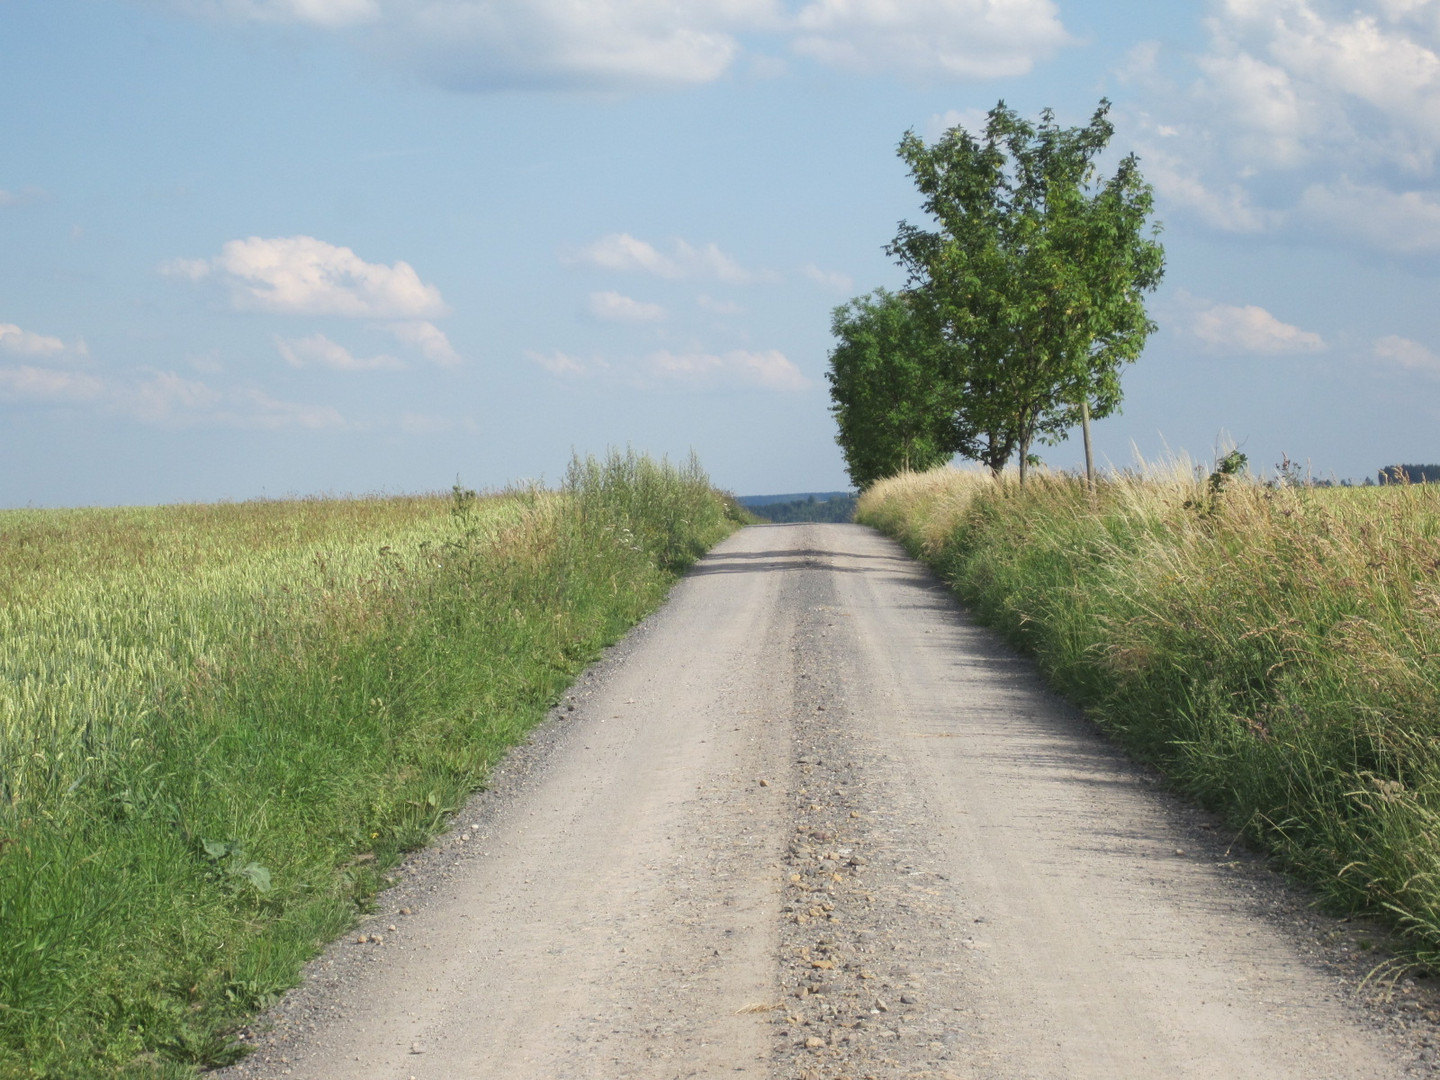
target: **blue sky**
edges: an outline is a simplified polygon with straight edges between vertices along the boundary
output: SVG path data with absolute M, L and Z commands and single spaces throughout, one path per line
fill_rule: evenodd
M 831 308 L 857 294 L 904 281 L 883 250 L 901 219 L 921 220 L 914 189 L 893 151 L 909 127 L 930 138 L 956 122 L 972 127 L 999 98 L 1031 116 L 1052 105 L 1063 122 L 1084 122 L 1103 94 L 1113 100 L 1117 150 L 1135 150 L 1156 190 L 1169 271 L 1151 306 L 1160 329 L 1127 377 L 1124 412 L 1097 425 L 1097 449 L 1116 465 L 1182 451 L 1204 461 L 1229 436 L 1261 467 L 1289 454 L 1321 475 L 1360 478 L 1389 463 L 1440 460 L 1440 0 L 1216 0 L 1177 4 L 969 0 L 0 0 L 0 506 L 140 503 L 332 492 L 412 491 L 558 477 L 571 454 L 624 445 L 681 458 L 693 448 L 718 484 L 744 494 L 846 487 L 824 383 Z M 1041 451 L 1057 467 L 1079 461 L 1078 439 Z

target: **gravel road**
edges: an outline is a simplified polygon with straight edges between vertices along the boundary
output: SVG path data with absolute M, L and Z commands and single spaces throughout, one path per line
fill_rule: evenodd
M 432 848 L 409 859 L 372 918 L 310 966 L 306 981 L 244 1035 L 257 1052 L 222 1077 L 404 1080 L 719 1077 L 830 1078 L 1283 1078 L 1329 1080 L 1437 1075 L 1434 980 L 1359 983 L 1373 964 L 1372 929 L 1326 919 L 1207 816 L 1166 794 L 1154 776 L 1126 762 L 1081 715 L 1042 689 L 1030 666 L 969 620 L 940 584 L 892 543 L 857 525 L 749 527 L 720 546 L 677 587 L 667 605 L 599 663 Z

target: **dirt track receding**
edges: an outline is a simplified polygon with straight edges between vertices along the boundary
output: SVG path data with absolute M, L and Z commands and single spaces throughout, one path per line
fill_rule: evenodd
M 1213 822 L 1158 790 L 1154 778 L 1126 762 L 1075 711 L 1042 690 L 1028 665 L 971 624 L 940 585 L 893 544 L 858 526 L 756 526 L 726 541 L 678 587 L 666 607 L 581 681 L 568 703 L 502 770 L 434 849 L 413 858 L 370 922 L 315 963 L 306 982 L 258 1026 L 257 1054 L 225 1075 L 400 1080 L 719 1077 L 1236 1078 L 1335 1080 L 1431 1075 L 1430 1025 L 1418 990 L 1386 1011 L 1362 1006 L 1335 942 L 1344 938 L 1251 857 L 1231 852 Z

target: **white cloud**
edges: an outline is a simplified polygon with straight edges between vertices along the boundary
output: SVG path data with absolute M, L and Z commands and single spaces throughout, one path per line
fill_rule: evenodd
M 1366 246 L 1397 255 L 1422 255 L 1440 252 L 1440 194 L 1422 191 L 1392 191 L 1376 185 L 1357 185 L 1343 177 L 1338 183 L 1310 185 L 1301 195 L 1298 208 L 1300 215 L 1314 225 L 1345 236 Z
M 452 367 L 460 365 L 463 361 L 443 332 L 431 322 L 414 320 L 388 324 L 385 328 L 396 340 L 417 348 L 425 358 L 442 367 Z
M 292 314 L 329 315 L 368 318 L 420 318 L 445 312 L 446 308 L 437 287 L 423 283 L 411 265 L 400 260 L 391 265 L 364 262 L 354 251 L 304 235 L 269 239 L 257 237 L 226 242 L 220 255 L 210 260 L 175 259 L 161 266 L 162 272 L 195 280 L 214 274 L 228 286 L 236 308 Z
M 1225 120 L 1237 120 L 1252 137 L 1244 144 L 1251 153 L 1267 154 L 1266 140 L 1277 140 L 1280 159 L 1292 165 L 1348 145 L 1411 167 L 1433 158 L 1440 136 L 1440 20 L 1420 18 L 1422 6 L 1385 0 L 1365 0 L 1346 8 L 1320 0 L 1224 0 L 1212 22 L 1212 51 L 1200 60 L 1207 79 L 1201 93 L 1224 105 Z
M 17 192 L 0 188 L 0 207 L 24 205 L 44 198 L 46 193 L 37 188 L 29 187 Z
M 1405 369 L 1425 372 L 1440 375 L 1440 355 L 1418 342 L 1396 335 L 1388 335 L 1377 340 L 1373 347 L 1373 354 L 1380 359 L 1391 362 Z
M 172 372 L 155 372 L 149 377 L 131 385 L 116 387 L 111 392 L 112 405 L 115 409 L 143 422 L 154 424 L 182 421 L 212 412 L 224 396 L 206 383 L 184 378 Z
M 405 365 L 397 358 L 384 354 L 363 358 L 354 356 L 349 350 L 323 335 L 318 333 L 303 338 L 287 339 L 276 336 L 274 340 L 277 348 L 286 362 L 297 368 L 316 366 L 341 371 L 401 370 Z
M 83 406 L 97 414 L 119 415 L 149 425 L 172 426 L 206 425 L 266 429 L 300 427 L 314 430 L 346 426 L 343 417 L 334 407 L 286 402 L 250 386 L 224 389 L 171 372 L 147 369 L 109 376 L 23 364 L 16 366 L 0 365 L 0 401 L 16 403 Z
M 525 355 L 528 360 L 552 374 L 562 376 L 579 376 L 589 374 L 605 365 L 593 362 L 589 363 L 558 350 L 548 352 L 528 351 Z
M 811 280 L 827 288 L 838 292 L 847 293 L 853 289 L 853 278 L 849 275 L 836 271 L 826 271 L 812 263 L 805 265 L 802 269 L 802 273 Z
M 667 279 L 696 278 L 712 278 L 726 283 L 739 284 L 770 279 L 774 276 L 747 271 L 715 244 L 710 243 L 698 248 L 679 238 L 671 241 L 669 254 L 663 253 L 654 246 L 627 233 L 615 233 L 604 236 L 582 249 L 561 253 L 561 262 L 566 265 L 585 265 L 608 270 L 644 272 Z
M 32 332 L 10 323 L 0 323 L 0 352 L 36 358 L 82 360 L 88 358 L 90 350 L 82 338 L 68 344 L 59 337 Z
M 103 395 L 106 389 L 103 380 L 94 375 L 25 365 L 10 367 L 0 366 L 0 398 L 11 400 L 53 402 L 79 402 L 95 400 Z
M 662 321 L 665 317 L 665 309 L 657 304 L 638 301 L 614 291 L 603 291 L 589 294 L 587 309 L 592 316 L 603 321 L 630 323 L 642 323 Z
M 1341 237 L 1393 255 L 1435 250 L 1440 232 L 1440 192 L 1435 191 L 1435 167 L 1440 155 L 1440 6 L 1433 0 L 1361 0 L 1343 5 L 1337 0 L 1211 0 L 1208 47 L 1193 58 L 1195 79 L 1174 78 L 1178 63 L 1152 42 L 1133 49 L 1122 76 L 1145 92 L 1147 112 L 1133 114 L 1144 169 L 1164 201 L 1176 204 L 1215 227 L 1236 232 L 1300 231 Z
M 224 369 L 224 365 L 218 354 L 213 350 L 203 354 L 192 354 L 185 359 L 192 369 L 201 373 L 213 375 L 221 373 Z
M 897 73 L 908 77 L 981 78 L 1024 73 L 1069 40 L 1052 0 L 711 0 L 187 0 L 168 0 L 171 6 L 195 15 L 242 21 L 294 23 L 345 34 L 347 40 L 450 88 L 477 91 L 520 88 L 619 91 L 684 87 L 712 82 L 734 68 L 748 45 L 754 45 L 752 68 L 773 69 L 776 51 L 784 49 L 845 70 Z
M 798 53 L 839 68 L 862 72 L 888 71 L 915 77 L 991 78 L 1024 74 L 1070 40 L 1061 22 L 1056 4 L 1046 0 L 843 0 L 815 0 L 797 13 L 792 48 Z
M 924 130 L 926 139 L 930 141 L 936 141 L 947 132 L 958 126 L 973 135 L 979 135 L 983 132 L 988 122 L 988 113 L 986 109 L 968 108 L 966 109 L 951 109 L 941 114 L 932 114 L 925 124 Z
M 250 388 L 236 391 L 229 398 L 229 407 L 217 413 L 214 420 L 231 426 L 272 430 L 295 427 L 310 430 L 336 429 L 347 426 L 344 418 L 335 407 L 290 402 L 276 399 L 259 389 Z
M 546 353 L 532 351 L 526 354 L 528 360 L 555 375 L 567 378 L 586 378 L 600 376 L 641 389 L 649 389 L 661 384 L 680 384 L 699 389 L 732 386 L 749 386 L 778 391 L 796 391 L 808 389 L 811 384 L 791 361 L 777 350 L 759 351 L 733 350 L 724 353 L 656 351 L 639 358 L 630 358 L 613 363 L 597 357 L 586 360 L 555 350 Z
M 1322 351 L 1326 346 L 1320 335 L 1283 322 L 1264 309 L 1255 305 L 1239 306 L 1215 305 L 1197 313 L 1190 327 L 1195 336 L 1216 349 L 1236 349 L 1250 353 L 1279 354 Z
M 166 276 L 186 278 L 193 281 L 198 281 L 209 275 L 213 269 L 210 261 L 205 259 L 190 259 L 177 257 L 166 261 L 160 264 L 159 272 Z
M 808 388 L 810 383 L 790 360 L 776 349 L 760 352 L 733 350 L 722 354 L 696 352 L 679 354 L 668 351 L 658 351 L 646 357 L 646 366 L 653 374 L 668 379 L 701 385 L 724 384 L 753 385 L 772 390 L 796 391 Z
M 242 21 L 306 23 L 325 28 L 335 28 L 376 20 L 381 12 L 380 0 L 170 0 L 173 6 L 192 14 Z
M 419 435 L 438 434 L 448 432 L 455 427 L 454 421 L 448 418 L 407 411 L 401 413 L 397 424 L 405 434 Z
M 268 430 L 295 428 L 314 430 L 341 428 L 347 426 L 341 414 L 334 407 L 297 403 L 277 399 L 261 389 L 245 386 L 222 389 L 166 371 L 152 371 L 133 381 L 116 383 L 107 387 L 104 404 L 108 410 L 149 425 L 180 427 L 199 425 Z
M 1166 151 L 1147 149 L 1144 153 L 1144 169 L 1146 177 L 1161 196 L 1189 209 L 1208 224 L 1223 231 L 1244 234 L 1261 232 L 1279 223 L 1281 215 L 1256 205 L 1249 191 L 1239 182 L 1203 178 L 1194 164 Z
M 18 325 L 12 324 L 0 323 L 0 348 L 7 352 L 33 356 L 54 355 L 64 351 L 66 344 L 59 338 L 22 330 Z
M 480 91 L 515 87 L 617 90 L 675 87 L 711 82 L 726 71 L 741 51 L 734 30 L 752 30 L 774 24 L 779 18 L 778 0 L 428 0 L 170 0 L 173 4 L 200 14 L 252 21 L 286 21 L 328 28 L 369 23 L 369 33 L 359 39 L 370 48 L 450 88 Z
M 696 300 L 697 305 L 703 309 L 719 315 L 730 316 L 741 314 L 746 310 L 734 301 L 715 298 L 703 293 Z

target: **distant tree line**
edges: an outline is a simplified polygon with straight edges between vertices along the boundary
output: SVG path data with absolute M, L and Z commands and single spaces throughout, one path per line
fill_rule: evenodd
M 1380 470 L 1378 476 L 1378 483 L 1382 485 L 1391 484 L 1422 483 L 1440 483 L 1440 465 L 1399 464 L 1385 467 Z
M 774 523 L 823 522 L 848 522 L 853 521 L 857 499 L 855 495 L 849 495 L 820 499 L 812 495 L 805 498 L 784 502 L 774 502 L 748 506 L 749 511 L 757 516 Z
M 852 480 L 860 489 L 902 470 L 930 468 L 958 454 L 979 461 L 997 473 L 1017 458 L 1023 483 L 1037 443 L 1058 443 L 1079 423 L 1084 431 L 1088 475 L 1093 479 L 1088 422 L 1119 409 L 1121 368 L 1136 359 L 1153 329 L 1142 298 L 1161 282 L 1165 257 L 1150 217 L 1154 200 L 1132 153 L 1106 178 L 1095 165 L 1114 132 L 1104 99 L 1086 126 L 1062 129 L 1048 109 L 1034 125 L 1000 102 L 989 112 L 983 134 L 976 136 L 957 125 L 929 146 L 911 130 L 898 146 L 935 228 L 925 229 L 903 222 L 886 250 L 908 274 L 907 288 L 899 293 L 877 290 L 835 309 L 832 328 L 837 340 L 828 374 L 841 445 Z

